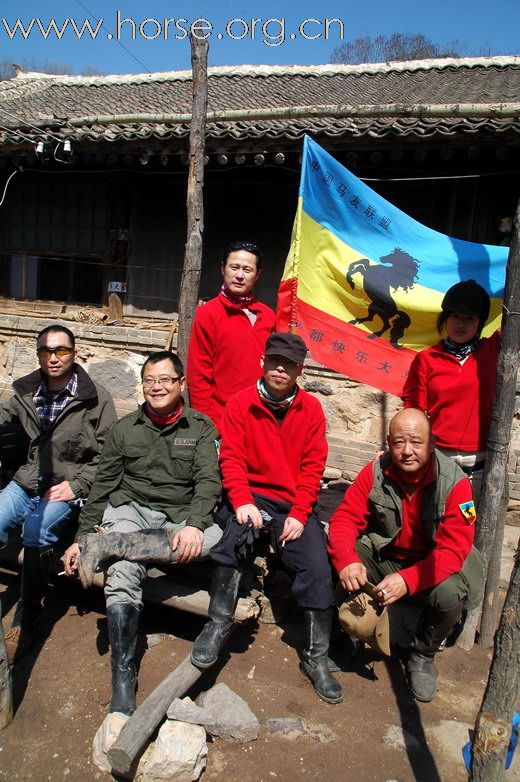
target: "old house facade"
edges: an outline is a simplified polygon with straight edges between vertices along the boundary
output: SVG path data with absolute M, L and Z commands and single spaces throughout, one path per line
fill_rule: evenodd
M 164 346 L 171 320 L 176 314 L 184 249 L 188 138 L 191 103 L 191 71 L 140 75 L 77 77 L 24 73 L 0 85 L 0 289 L 1 382 L 7 387 L 11 379 L 33 366 L 33 336 L 49 319 L 66 318 L 78 335 L 84 363 L 115 393 L 122 409 L 135 403 L 138 366 L 145 351 Z M 306 132 L 385 197 L 428 226 L 463 239 L 493 243 L 508 242 L 508 225 L 520 193 L 520 56 L 350 66 L 346 65 L 210 67 L 205 170 L 205 237 L 201 297 L 211 297 L 218 287 L 220 252 L 227 242 L 236 238 L 255 240 L 265 249 L 266 262 L 257 294 L 274 306 L 296 207 L 302 137 Z M 346 428 L 354 440 L 373 444 L 381 439 L 382 394 L 340 378 L 324 378 L 335 393 L 323 399 L 334 432 Z M 102 319 L 110 285 L 123 289 L 123 322 L 108 325 Z M 396 400 L 385 400 L 389 411 Z

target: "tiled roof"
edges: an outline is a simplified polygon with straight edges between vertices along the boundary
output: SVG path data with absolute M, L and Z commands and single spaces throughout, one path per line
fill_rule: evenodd
M 482 128 L 492 132 L 511 130 L 520 133 L 520 57 L 432 60 L 364 65 L 278 66 L 215 67 L 209 69 L 207 136 L 215 138 L 300 138 L 305 132 L 344 137 L 429 136 L 476 132 Z M 191 104 L 191 71 L 139 75 L 78 77 L 23 73 L 11 80 L 0 83 L 0 127 L 0 144 L 24 144 L 24 136 L 33 139 L 45 138 L 45 130 L 61 138 L 97 141 L 182 138 L 188 135 Z

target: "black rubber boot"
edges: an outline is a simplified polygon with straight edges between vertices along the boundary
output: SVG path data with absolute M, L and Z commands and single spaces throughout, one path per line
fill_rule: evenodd
M 300 669 L 311 681 L 319 697 L 324 701 L 331 704 L 343 702 L 344 697 L 343 692 L 339 683 L 330 671 L 328 656 L 331 628 L 334 608 L 325 609 L 308 609 L 304 611 L 304 617 L 307 640 L 306 646 L 302 653 L 300 664 Z
M 242 572 L 234 568 L 217 565 L 214 570 L 211 587 L 210 602 L 208 612 L 210 619 L 194 642 L 190 657 L 192 664 L 199 668 L 204 669 L 208 668 L 216 662 L 221 649 L 234 626 L 233 618 L 238 600 L 238 593 Z
M 10 630 L 6 633 L 5 638 L 8 663 L 12 665 L 17 662 L 25 656 L 34 642 L 36 635 L 35 624 L 42 607 L 42 600 L 47 590 L 54 549 L 51 545 L 42 547 L 28 547 L 24 548 L 20 595 Z
M 445 611 L 429 607 L 424 610 L 416 635 L 410 646 L 411 653 L 407 665 L 407 672 L 411 691 L 416 700 L 423 702 L 430 702 L 436 693 L 437 683 L 437 670 L 434 664 L 434 658 L 442 643 L 448 636 L 462 615 L 463 607 L 462 601 Z
M 111 649 L 112 691 L 109 712 L 120 712 L 127 715 L 132 715 L 136 707 L 135 691 L 136 687 L 136 670 L 134 660 L 136 648 L 138 623 L 140 611 L 137 607 L 129 603 L 117 603 L 106 608 L 109 639 Z
M 80 551 L 80 556 L 78 560 L 78 573 L 82 584 L 85 589 L 91 586 L 95 573 L 106 568 L 110 562 L 123 559 L 127 561 L 173 563 L 177 561 L 177 553 L 172 551 L 171 544 L 176 531 L 163 529 L 152 530 L 132 532 L 104 532 L 88 534 L 79 539 Z

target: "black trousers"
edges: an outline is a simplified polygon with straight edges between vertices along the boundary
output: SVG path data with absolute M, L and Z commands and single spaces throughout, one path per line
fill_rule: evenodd
M 267 538 L 284 569 L 293 576 L 292 593 L 302 609 L 326 609 L 334 604 L 334 592 L 332 584 L 332 570 L 327 556 L 325 532 L 314 511 L 310 515 L 302 534 L 298 539 L 286 542 L 283 547 L 279 540 L 287 516 L 290 510 L 290 504 L 274 500 L 258 494 L 253 494 L 254 501 L 259 510 L 267 512 L 273 520 L 264 522 L 264 527 L 257 531 L 245 525 L 240 525 L 236 521 L 233 509 L 229 504 L 225 504 L 217 515 L 217 521 L 224 530 L 222 538 L 210 551 L 210 557 L 218 564 L 238 569 L 242 563 L 252 560 L 256 548 Z

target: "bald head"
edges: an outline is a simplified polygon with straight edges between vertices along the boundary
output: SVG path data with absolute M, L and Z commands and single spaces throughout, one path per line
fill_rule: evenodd
M 407 408 L 397 413 L 391 420 L 387 439 L 390 452 L 393 461 L 404 473 L 414 474 L 426 466 L 433 452 L 434 447 L 430 421 L 422 411 L 411 408 Z

